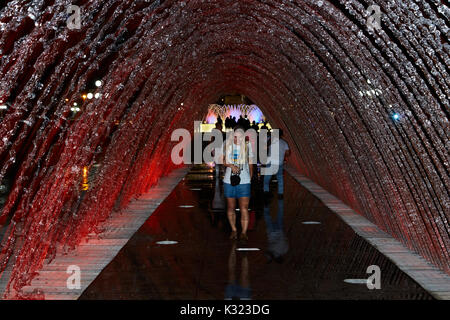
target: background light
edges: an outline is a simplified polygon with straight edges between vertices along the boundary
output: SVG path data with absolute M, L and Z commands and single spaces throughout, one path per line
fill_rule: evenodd
M 400 119 L 400 115 L 398 113 L 394 113 L 392 116 L 393 119 L 395 120 L 399 120 Z
M 7 109 L 7 105 L 0 105 L 0 110 L 6 110 Z
M 95 82 L 95 84 L 97 87 L 101 87 L 102 85 L 102 81 L 98 80 Z
M 178 242 L 176 241 L 164 240 L 166 241 L 161 241 L 155 242 L 159 245 L 171 245 L 178 244 Z
M 321 223 L 322 222 L 314 221 L 306 221 L 302 222 L 302 224 L 307 225 L 320 225 Z
M 88 93 L 87 96 L 88 99 L 91 99 L 95 96 L 91 93 Z

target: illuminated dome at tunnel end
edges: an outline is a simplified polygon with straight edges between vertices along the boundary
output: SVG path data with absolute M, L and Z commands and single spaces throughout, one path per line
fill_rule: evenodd
M 449 159 L 450 53 L 449 34 L 450 6 L 444 0 L 255 0 L 235 1 L 213 0 L 44 0 L 22 1 L 0 1 L 0 299 L 213 300 L 233 299 L 274 300 L 369 300 L 450 299 L 450 194 Z M 212 154 L 213 160 L 202 160 L 208 136 L 219 129 L 227 140 Z M 265 175 L 265 169 L 274 167 L 274 144 L 282 150 L 278 170 Z M 237 128 L 254 130 L 255 134 L 238 142 Z M 200 309 L 174 309 L 178 314 L 199 315 Z M 182 145 L 183 161 L 173 160 Z M 235 167 L 241 182 L 232 185 Z M 265 151 L 270 162 L 261 160 Z

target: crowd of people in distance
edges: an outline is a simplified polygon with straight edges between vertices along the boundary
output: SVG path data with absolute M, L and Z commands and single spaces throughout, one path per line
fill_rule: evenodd
M 225 129 L 233 129 L 238 126 L 244 129 L 244 130 L 253 129 L 257 132 L 260 130 L 259 125 L 254 121 L 250 122 L 247 115 L 242 116 L 241 114 L 238 120 L 237 118 L 237 121 L 235 116 L 230 116 L 226 117 L 224 122 L 224 124 L 222 119 L 219 115 L 216 122 L 222 126 L 224 125 Z M 263 121 L 263 126 L 261 126 L 261 129 L 265 129 L 269 130 L 268 126 L 267 125 L 267 121 Z

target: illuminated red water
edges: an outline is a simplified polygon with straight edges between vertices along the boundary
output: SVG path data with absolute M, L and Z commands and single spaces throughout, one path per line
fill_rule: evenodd
M 68 0 L 41 1 L 9 1 L 0 3 L 0 105 L 7 103 L 7 110 L 1 110 L 0 143 L 0 180 L 9 179 L 13 185 L 0 217 L 0 224 L 10 223 L 0 251 L 1 270 L 13 265 L 10 287 L 14 291 L 27 284 L 46 259 L 52 259 L 57 242 L 71 249 L 114 209 L 121 209 L 131 197 L 144 191 L 172 168 L 169 159 L 171 147 L 170 134 L 174 128 L 193 128 L 192 120 L 203 118 L 207 105 L 226 93 L 241 93 L 251 98 L 277 127 L 283 128 L 294 152 L 293 163 L 306 175 L 406 245 L 446 272 L 450 269 L 448 125 L 449 105 L 449 48 L 445 35 L 449 25 L 447 4 L 435 0 L 379 2 L 384 15 L 383 31 L 369 32 L 366 27 L 365 1 L 263 1 L 156 1 L 88 0 L 79 2 L 82 8 L 82 29 L 70 30 L 66 26 Z M 102 163 L 87 190 L 83 190 L 83 167 L 92 170 L 94 163 Z M 102 94 L 101 98 L 83 101 L 82 94 L 89 92 Z M 81 108 L 75 117 L 71 110 L 75 102 Z M 100 89 L 95 86 L 96 79 L 104 81 Z M 400 114 L 399 120 L 393 120 L 392 113 Z

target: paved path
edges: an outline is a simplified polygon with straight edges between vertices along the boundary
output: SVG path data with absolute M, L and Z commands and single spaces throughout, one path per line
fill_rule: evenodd
M 217 210 L 221 193 L 211 169 L 195 167 L 133 236 L 119 253 L 83 293 L 80 299 L 195 300 L 249 299 L 260 300 L 308 300 L 335 299 L 342 300 L 403 299 L 412 300 L 433 298 L 428 293 L 386 257 L 359 235 L 338 216 L 289 174 L 285 174 L 285 193 L 282 199 L 276 198 L 276 181 L 270 187 L 275 194 L 270 198 L 263 194 L 261 183 L 253 184 L 252 190 L 249 239 L 247 244 L 229 241 L 230 228 L 224 211 Z M 367 267 L 375 264 L 381 268 L 381 290 L 370 290 L 367 286 Z M 161 240 L 177 241 L 171 245 L 160 245 Z

